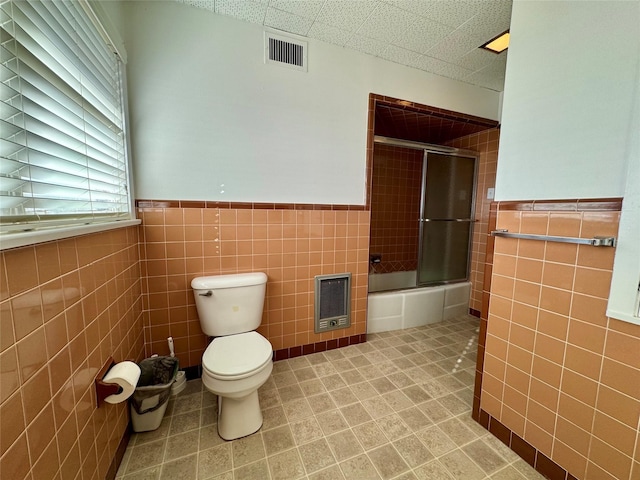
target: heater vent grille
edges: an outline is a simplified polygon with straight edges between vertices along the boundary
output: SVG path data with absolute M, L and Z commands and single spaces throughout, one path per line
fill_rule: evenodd
M 332 330 L 346 328 L 350 326 L 350 305 L 351 273 L 345 273 L 343 274 L 324 275 L 315 277 L 315 316 L 314 329 L 315 333 L 319 333 Z
M 302 41 L 269 32 L 265 32 L 265 63 L 276 64 L 303 71 L 307 71 L 307 42 Z

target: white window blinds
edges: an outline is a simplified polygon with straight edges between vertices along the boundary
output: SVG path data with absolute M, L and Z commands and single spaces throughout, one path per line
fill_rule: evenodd
M 0 95 L 0 212 L 2 233 L 16 232 L 43 227 L 90 223 L 130 218 L 130 208 L 124 126 L 121 63 L 103 37 L 85 1 L 70 1 L 0 0 Z

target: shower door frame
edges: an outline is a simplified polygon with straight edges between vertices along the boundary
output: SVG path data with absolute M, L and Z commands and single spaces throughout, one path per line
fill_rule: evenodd
M 427 286 L 432 286 L 464 282 L 469 280 L 471 264 L 472 250 L 474 230 L 474 225 L 477 221 L 475 217 L 478 172 L 479 166 L 479 152 L 451 147 L 375 135 L 374 138 L 374 144 L 381 144 L 420 150 L 424 152 L 422 170 L 420 208 L 420 217 L 418 220 L 420 224 L 418 243 L 419 246 L 417 260 L 418 264 L 416 270 L 415 288 Z M 429 152 L 448 155 L 452 155 L 474 159 L 474 169 L 472 195 L 469 222 L 470 226 L 467 250 L 467 267 L 466 278 L 462 279 L 435 281 L 437 282 L 418 283 L 420 265 L 422 264 L 423 248 L 423 231 L 425 222 L 424 217 L 424 203 L 426 191 L 426 182 L 427 156 Z

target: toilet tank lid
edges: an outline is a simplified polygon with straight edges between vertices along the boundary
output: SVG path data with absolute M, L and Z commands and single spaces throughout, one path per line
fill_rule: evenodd
M 219 275 L 200 277 L 194 278 L 191 282 L 191 287 L 196 290 L 203 289 L 220 289 L 247 286 L 264 284 L 267 280 L 267 274 L 260 272 L 256 272 L 252 273 L 237 274 L 223 275 Z

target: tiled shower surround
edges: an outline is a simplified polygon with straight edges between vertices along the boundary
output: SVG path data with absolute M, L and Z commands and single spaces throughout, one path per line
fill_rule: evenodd
M 640 475 L 640 326 L 608 318 L 606 313 L 615 249 L 540 241 L 496 238 L 490 241 L 487 250 L 487 272 L 490 285 L 485 284 L 486 292 L 481 323 L 480 346 L 474 415 L 496 435 L 551 479 L 637 480 Z M 491 227 L 516 232 L 590 238 L 597 235 L 616 236 L 620 212 L 620 200 L 568 201 L 551 202 L 504 202 L 493 205 Z
M 381 254 L 381 263 L 371 265 L 372 273 L 385 273 L 416 270 L 418 258 L 419 219 L 421 198 L 423 151 L 380 144 L 374 146 L 373 163 L 373 174 L 371 198 L 371 230 L 370 253 Z
M 271 342 L 278 358 L 285 358 L 360 342 L 366 330 L 367 274 L 368 262 L 369 212 L 364 210 L 309 209 L 302 207 L 261 204 L 255 209 L 251 204 L 244 206 L 181 202 L 138 201 L 138 215 L 142 220 L 141 267 L 143 279 L 143 299 L 146 354 L 168 354 L 167 337 L 173 336 L 176 353 L 182 367 L 199 365 L 208 340 L 201 330 L 190 282 L 195 276 L 229 274 L 260 271 L 269 275 L 262 323 L 258 330 Z M 351 306 L 351 327 L 320 334 L 314 334 L 314 276 L 323 274 L 346 273 L 352 273 Z
M 142 360 L 144 352 L 142 321 L 142 295 L 138 249 L 138 227 L 131 227 L 5 251 L 0 256 L 0 478 L 10 480 L 64 480 L 77 478 L 103 480 L 108 474 L 115 475 L 117 449 L 127 445 L 122 441 L 128 426 L 127 403 L 97 407 L 93 379 L 110 356 L 118 362 L 125 359 Z

